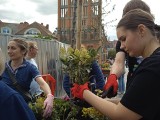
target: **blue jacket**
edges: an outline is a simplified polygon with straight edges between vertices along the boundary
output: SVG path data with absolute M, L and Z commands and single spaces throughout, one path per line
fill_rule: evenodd
M 0 119 L 3 120 L 36 120 L 36 119 L 32 111 L 28 106 L 21 95 L 19 93 L 12 89 L 8 86 L 2 81 L 0 81 L 0 108 L 1 110 L 0 115 Z
M 96 88 L 99 89 L 101 89 L 102 91 L 104 84 L 105 86 L 105 82 L 103 74 L 100 67 L 97 62 L 98 61 L 94 61 L 91 66 L 92 68 L 91 73 L 90 71 L 90 76 L 92 76 L 93 74 L 93 76 L 90 81 L 92 84 L 94 82 L 96 84 Z M 63 87 L 68 96 L 70 96 L 70 83 L 69 76 L 65 74 L 63 80 Z

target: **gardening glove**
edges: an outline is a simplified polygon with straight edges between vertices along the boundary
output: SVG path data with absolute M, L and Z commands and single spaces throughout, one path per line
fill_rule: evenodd
M 79 85 L 76 83 L 74 83 L 72 89 L 71 87 L 71 92 L 74 98 L 78 98 L 82 100 L 83 100 L 83 91 L 85 90 L 89 90 L 88 85 L 90 83 L 87 82 L 83 85 Z
M 47 97 L 44 102 L 44 106 L 45 110 L 44 109 L 43 117 L 48 118 L 50 115 L 51 117 L 53 107 L 53 103 L 54 97 L 52 94 L 48 94 Z
M 104 87 L 104 90 L 102 94 L 102 98 L 105 98 L 107 95 L 108 98 L 115 97 L 117 94 L 118 87 L 117 76 L 114 74 L 110 74 Z

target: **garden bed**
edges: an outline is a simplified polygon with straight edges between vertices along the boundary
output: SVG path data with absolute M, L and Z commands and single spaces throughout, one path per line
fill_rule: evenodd
M 73 101 L 69 100 L 67 101 L 60 98 L 55 98 L 54 101 L 54 105 L 53 112 L 51 117 L 47 119 L 45 119 L 42 117 L 43 113 L 43 105 L 44 97 L 41 97 L 37 99 L 36 103 L 29 103 L 29 106 L 33 111 L 37 119 L 38 120 L 109 120 L 109 119 L 92 107 L 87 107 L 89 108 L 83 107 L 81 107 L 74 104 Z

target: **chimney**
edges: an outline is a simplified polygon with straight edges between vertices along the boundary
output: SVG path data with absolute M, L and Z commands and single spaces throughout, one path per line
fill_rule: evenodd
M 24 24 L 29 25 L 29 23 L 25 21 Z
M 46 29 L 50 30 L 49 29 L 49 24 L 46 24 Z

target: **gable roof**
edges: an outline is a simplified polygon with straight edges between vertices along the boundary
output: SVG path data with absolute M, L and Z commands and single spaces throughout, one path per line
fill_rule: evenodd
M 10 23 L 2 22 L 0 19 L 0 28 L 5 27 L 7 27 L 11 29 L 12 30 L 11 34 L 16 35 L 24 35 L 24 34 L 26 30 L 31 28 L 35 28 L 39 30 L 43 36 L 53 36 L 53 38 L 57 39 L 56 35 L 54 34 L 50 31 L 49 32 L 49 28 L 48 30 L 49 26 L 48 23 L 45 27 L 42 22 L 40 25 L 38 22 L 34 22 L 31 24 L 30 24 L 27 22 L 22 22 L 18 24 L 19 23 Z
M 53 35 L 54 34 L 50 31 L 44 26 L 43 25 L 36 22 L 33 22 L 33 23 L 24 28 L 16 33 L 16 35 L 20 35 L 24 34 L 25 31 L 30 28 L 36 28 L 40 31 L 42 35 L 47 36 L 49 35 Z
M 12 34 L 15 35 L 18 31 L 23 29 L 24 28 L 29 25 L 27 22 L 21 23 L 20 24 L 16 23 L 8 23 L 0 21 L 0 28 L 4 27 L 8 27 L 12 29 Z

